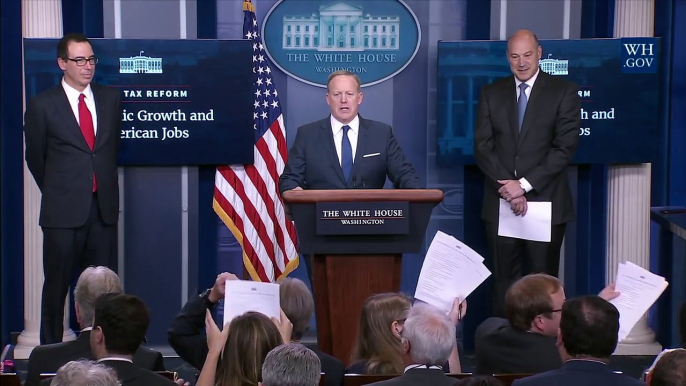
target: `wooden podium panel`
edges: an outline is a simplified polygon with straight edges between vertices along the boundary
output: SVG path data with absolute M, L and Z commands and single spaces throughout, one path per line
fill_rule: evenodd
M 318 339 L 319 348 L 344 362 L 347 366 L 351 364 L 351 353 L 357 335 L 359 319 L 363 303 L 370 295 L 387 292 L 398 292 L 400 288 L 402 254 L 391 254 L 389 255 L 314 255 L 312 263 L 312 281 L 315 298 Z
M 311 257 L 313 289 L 316 309 L 318 345 L 321 350 L 334 356 L 348 365 L 351 361 L 351 350 L 356 338 L 361 308 L 365 300 L 373 294 L 399 291 L 403 253 L 417 253 L 421 251 L 427 225 L 433 209 L 443 198 L 443 191 L 431 189 L 400 190 L 390 189 L 346 189 L 342 190 L 305 190 L 284 192 L 282 196 L 284 201 L 291 209 L 296 226 L 301 253 Z M 321 220 L 317 212 L 317 203 L 328 202 L 391 202 L 403 201 L 408 203 L 407 218 L 409 229 L 402 233 L 373 233 L 362 231 L 341 235 L 333 235 L 318 231 L 316 222 Z

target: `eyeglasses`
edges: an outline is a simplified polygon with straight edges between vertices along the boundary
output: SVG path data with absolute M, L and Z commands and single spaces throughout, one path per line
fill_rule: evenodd
M 72 61 L 76 63 L 76 65 L 80 67 L 85 66 L 87 62 L 91 64 L 92 65 L 96 65 L 98 62 L 98 58 L 97 56 L 93 56 L 89 58 L 78 57 L 76 58 L 66 58 L 66 60 Z

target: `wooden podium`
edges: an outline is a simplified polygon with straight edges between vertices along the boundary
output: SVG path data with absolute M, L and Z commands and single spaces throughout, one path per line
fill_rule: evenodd
M 360 311 L 365 300 L 371 295 L 386 292 L 398 292 L 400 288 L 402 253 L 417 253 L 421 251 L 427 225 L 433 209 L 443 198 L 443 192 L 439 190 L 348 189 L 344 190 L 308 190 L 284 192 L 283 197 L 295 221 L 301 253 L 312 260 L 312 281 L 316 310 L 318 345 L 321 350 L 334 356 L 349 366 L 352 348 L 357 334 Z M 317 210 L 318 203 L 383 203 L 388 202 L 406 202 L 408 210 L 406 214 L 408 229 L 405 234 L 367 234 L 363 230 L 343 235 L 318 234 L 317 227 L 320 215 Z

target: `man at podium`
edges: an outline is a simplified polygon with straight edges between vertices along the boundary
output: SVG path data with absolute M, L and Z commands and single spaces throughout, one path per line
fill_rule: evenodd
M 315 189 L 383 189 L 387 175 L 396 189 L 416 189 L 422 187 L 414 169 L 405 157 L 389 125 L 360 117 L 357 110 L 364 99 L 359 78 L 351 72 L 342 70 L 333 73 L 328 77 L 326 99 L 332 114 L 324 119 L 301 126 L 298 130 L 283 173 L 280 177 L 279 188 L 281 193 L 288 190 Z

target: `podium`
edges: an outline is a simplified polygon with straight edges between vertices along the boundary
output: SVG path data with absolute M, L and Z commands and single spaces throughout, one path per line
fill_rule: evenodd
M 314 190 L 288 191 L 283 193 L 283 200 L 289 207 L 296 226 L 301 253 L 311 259 L 313 292 L 315 301 L 318 344 L 321 350 L 336 357 L 349 366 L 351 360 L 351 351 L 357 335 L 361 307 L 366 299 L 373 294 L 399 291 L 403 253 L 416 253 L 421 252 L 427 225 L 433 209 L 444 198 L 441 190 L 348 189 L 344 190 Z

